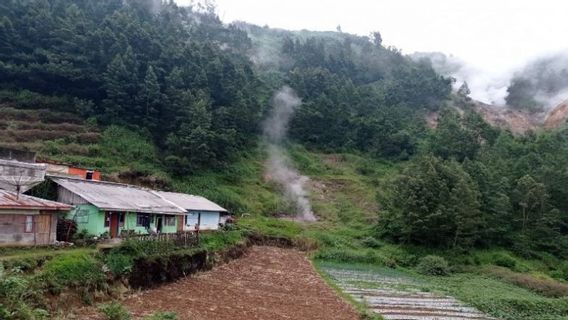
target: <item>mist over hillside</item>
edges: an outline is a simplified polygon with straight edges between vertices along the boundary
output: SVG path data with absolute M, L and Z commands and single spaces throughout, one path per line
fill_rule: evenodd
M 529 61 L 520 68 L 506 72 L 493 74 L 472 67 L 458 57 L 437 52 L 420 52 L 409 55 L 416 61 L 424 60 L 429 62 L 436 71 L 443 75 L 455 78 L 454 90 L 458 90 L 465 82 L 471 92 L 468 96 L 484 103 L 531 111 L 550 110 L 568 98 L 568 70 L 568 53 L 562 52 L 540 56 Z

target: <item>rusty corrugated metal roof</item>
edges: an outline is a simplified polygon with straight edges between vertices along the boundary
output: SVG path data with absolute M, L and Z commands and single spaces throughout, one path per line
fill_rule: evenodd
M 17 196 L 16 192 L 9 191 L 5 190 L 0 190 L 0 209 L 9 209 L 16 210 L 20 209 L 37 210 L 51 210 L 55 211 L 60 210 L 65 211 L 71 209 L 71 206 L 66 204 L 60 203 L 22 194 Z

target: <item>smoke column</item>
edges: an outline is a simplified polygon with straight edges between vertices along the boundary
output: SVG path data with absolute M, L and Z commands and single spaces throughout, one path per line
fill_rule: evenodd
M 316 219 L 313 213 L 306 189 L 306 184 L 309 179 L 305 176 L 300 175 L 298 171 L 294 168 L 283 145 L 286 140 L 289 122 L 295 111 L 301 104 L 301 100 L 290 87 L 284 86 L 275 94 L 272 100 L 272 110 L 263 125 L 263 133 L 264 139 L 267 144 L 268 160 L 268 169 L 273 179 L 283 187 L 286 198 L 294 204 L 297 210 L 298 218 L 305 221 L 315 221 Z

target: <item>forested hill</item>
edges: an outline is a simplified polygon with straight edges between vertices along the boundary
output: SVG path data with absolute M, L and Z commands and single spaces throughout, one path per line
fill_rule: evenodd
M 374 40 L 339 33 L 327 38 L 309 36 L 302 39 L 281 31 L 241 25 L 224 26 L 209 8 L 181 8 L 171 3 L 137 0 L 124 1 L 112 0 L 43 0 L 23 1 L 9 0 L 1 3 L 1 88 L 16 93 L 25 90 L 47 96 L 63 97 L 66 101 L 51 107 L 56 111 L 72 112 L 104 126 L 115 124 L 133 129 L 151 137 L 163 155 L 160 161 L 171 168 L 197 169 L 224 161 L 236 150 L 246 148 L 254 142 L 262 115 L 272 91 L 284 83 L 288 83 L 297 90 L 306 103 L 302 113 L 294 120 L 294 137 L 320 146 L 352 148 L 395 156 L 403 152 L 412 153 L 413 146 L 393 143 L 410 139 L 410 133 L 401 129 L 401 122 L 407 121 L 422 107 L 437 108 L 450 91 L 449 80 L 437 76 L 429 66 L 413 63 L 395 50 L 382 47 L 379 34 Z M 266 52 L 268 44 L 255 41 L 255 47 L 246 32 L 272 42 L 271 52 Z M 279 62 L 267 65 L 257 59 L 272 59 Z M 376 140 L 379 145 L 369 144 L 368 140 Z
M 211 8 L 181 8 L 172 3 L 148 0 L 3 0 L 0 9 L 0 145 L 28 147 L 44 157 L 96 167 L 107 173 L 129 170 L 133 175 L 182 177 L 213 168 L 223 168 L 257 145 L 260 126 L 275 90 L 288 83 L 304 101 L 289 126 L 293 142 L 324 152 L 350 152 L 392 163 L 404 168 L 381 194 L 381 217 L 377 230 L 384 237 L 394 241 L 444 247 L 515 246 L 521 253 L 536 254 L 542 250 L 563 257 L 568 257 L 568 132 L 564 129 L 518 137 L 488 125 L 474 112 L 458 113 L 446 105 L 467 104 L 464 96 L 451 94 L 451 80 L 436 74 L 429 63 L 413 61 L 396 49 L 383 47 L 380 32 L 366 38 L 339 32 L 293 32 L 239 23 L 224 26 Z M 428 127 L 423 116 L 434 111 L 440 115 L 436 130 Z
M 160 151 L 159 161 L 173 168 L 196 168 L 224 161 L 234 151 L 252 145 L 261 116 L 263 98 L 261 84 L 253 70 L 253 66 L 244 53 L 251 46 L 246 33 L 231 27 L 225 28 L 216 16 L 204 9 L 200 13 L 168 3 L 161 4 L 157 1 L 87 0 L 83 1 L 59 0 L 38 0 L 26 1 L 12 0 L 0 3 L 0 59 L 1 86 L 3 90 L 38 100 L 58 97 L 61 103 L 49 104 L 50 110 L 74 113 L 103 127 L 113 124 L 128 128 L 150 138 Z M 4 93 L 5 100 L 10 100 L 10 93 Z

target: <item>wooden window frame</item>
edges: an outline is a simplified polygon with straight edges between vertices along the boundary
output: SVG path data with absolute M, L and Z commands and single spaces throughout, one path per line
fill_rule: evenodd
M 136 226 L 139 227 L 146 227 L 150 225 L 152 221 L 152 217 L 147 214 L 141 213 L 137 213 L 136 220 Z
M 176 226 L 176 222 L 177 218 L 176 216 L 169 215 L 165 215 L 164 219 L 163 226 L 166 226 L 171 227 Z
M 24 233 L 33 233 L 34 231 L 34 216 L 32 215 L 27 215 L 25 216 Z

